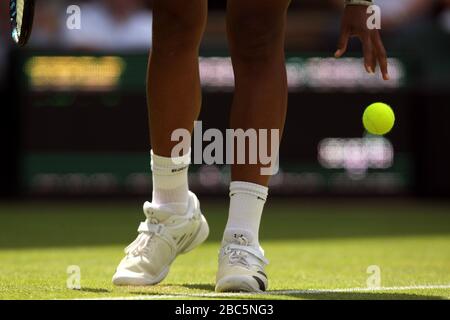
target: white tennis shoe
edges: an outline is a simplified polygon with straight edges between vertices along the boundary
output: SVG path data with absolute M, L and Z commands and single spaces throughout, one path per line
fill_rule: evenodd
M 264 269 L 268 262 L 265 258 L 263 249 L 258 245 L 252 242 L 251 235 L 239 230 L 226 231 L 219 255 L 219 266 L 216 278 L 216 292 L 262 292 L 268 289 L 268 280 Z
M 122 259 L 112 279 L 114 285 L 154 285 L 160 282 L 167 276 L 170 266 L 177 256 L 190 251 L 205 241 L 209 233 L 209 228 L 206 220 L 200 210 L 200 203 L 194 193 L 189 192 L 189 200 L 187 212 L 184 216 L 171 214 L 167 208 L 157 206 L 149 202 L 144 203 L 144 213 L 147 219 L 141 223 L 138 229 L 139 234 L 135 241 L 130 244 L 125 250 L 126 256 Z

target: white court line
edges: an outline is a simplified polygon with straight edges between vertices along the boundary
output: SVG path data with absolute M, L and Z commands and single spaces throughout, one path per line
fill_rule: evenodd
M 446 285 L 419 285 L 405 286 L 383 287 L 372 288 L 364 287 L 348 288 L 326 289 L 291 290 L 268 291 L 263 293 L 255 294 L 247 293 L 207 293 L 179 294 L 157 295 L 142 295 L 136 296 L 116 297 L 94 298 L 80 299 L 83 300 L 149 300 L 170 299 L 186 297 L 210 298 L 231 297 L 242 297 L 259 295 L 263 296 L 268 295 L 279 295 L 302 294 L 318 294 L 341 293 L 366 292 L 395 291 L 425 290 L 438 289 L 450 289 L 450 284 Z

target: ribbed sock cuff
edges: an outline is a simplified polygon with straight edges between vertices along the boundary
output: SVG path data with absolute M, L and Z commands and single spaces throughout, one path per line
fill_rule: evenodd
M 230 183 L 230 197 L 237 193 L 252 195 L 264 201 L 266 201 L 268 194 L 268 187 L 253 183 L 241 181 L 234 181 Z
M 189 149 L 188 153 L 180 157 L 165 157 L 154 154 L 152 149 L 151 154 L 151 168 L 152 172 L 161 175 L 173 175 L 179 173 L 180 171 L 187 170 L 191 161 L 191 150 Z

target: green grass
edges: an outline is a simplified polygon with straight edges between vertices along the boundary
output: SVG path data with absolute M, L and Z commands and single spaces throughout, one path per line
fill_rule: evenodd
M 267 205 L 261 232 L 262 244 L 271 263 L 267 267 L 272 293 L 262 296 L 213 296 L 216 259 L 222 230 L 226 220 L 226 203 L 203 203 L 203 210 L 210 224 L 211 234 L 208 242 L 192 252 L 177 258 L 166 281 L 154 287 L 113 287 L 111 277 L 126 245 L 135 238 L 138 222 L 143 218 L 138 203 L 56 203 L 0 204 L 0 299 L 56 299 L 124 297 L 161 298 L 206 298 L 339 299 L 438 299 L 450 297 L 450 289 L 422 289 L 361 292 L 313 292 L 307 290 L 365 287 L 368 275 L 365 270 L 372 264 L 381 267 L 381 283 L 383 287 L 397 287 L 417 285 L 450 285 L 450 204 L 412 203 L 394 201 L 346 202 L 333 200 L 328 202 L 297 203 L 286 201 L 273 201 Z M 66 267 L 77 264 L 81 269 L 81 290 L 66 289 Z M 276 293 L 277 290 L 296 290 L 300 292 Z

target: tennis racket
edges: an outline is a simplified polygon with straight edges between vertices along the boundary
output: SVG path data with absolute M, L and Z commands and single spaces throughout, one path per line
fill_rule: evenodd
M 10 0 L 10 17 L 12 32 L 12 37 L 15 43 L 20 46 L 25 46 L 31 34 L 33 23 L 34 14 L 35 0 Z

